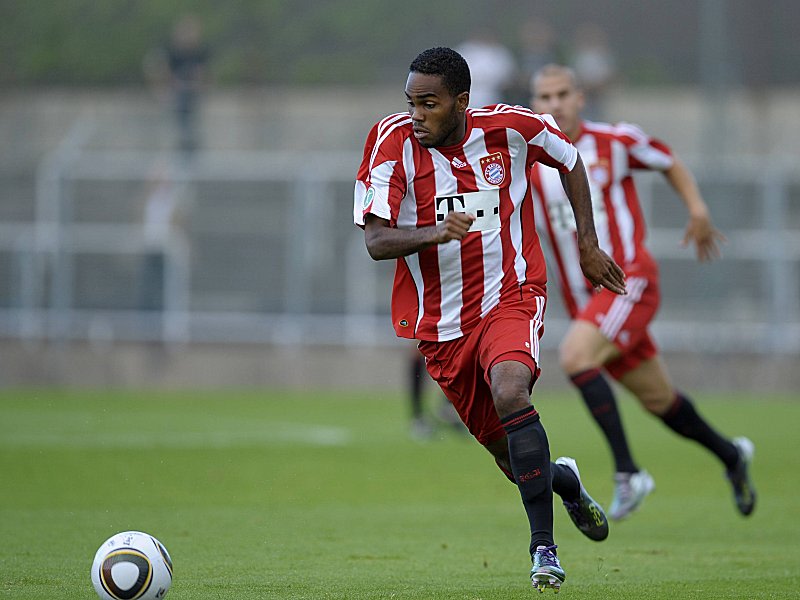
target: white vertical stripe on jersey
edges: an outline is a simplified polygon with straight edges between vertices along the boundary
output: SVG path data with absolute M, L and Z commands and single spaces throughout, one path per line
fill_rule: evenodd
M 524 258 L 522 249 L 523 241 L 523 232 L 520 206 L 525 198 L 525 193 L 529 184 L 527 178 L 528 173 L 526 168 L 527 160 L 515 160 L 514 152 L 518 148 L 523 148 L 527 150 L 524 138 L 516 130 L 506 129 L 508 149 L 512 154 L 510 159 L 511 165 L 507 166 L 511 179 L 508 188 L 510 198 L 514 206 L 514 210 L 509 221 L 509 231 L 512 245 L 515 253 L 514 260 L 515 271 L 518 283 L 526 280 L 527 262 Z
M 463 306 L 461 259 L 461 243 L 457 240 L 452 240 L 446 243 L 437 245 L 437 251 L 440 274 L 441 294 L 441 313 L 440 320 L 437 324 L 437 329 L 440 341 L 444 341 L 461 336 L 461 310 Z
M 461 243 L 457 239 L 452 241 L 437 246 L 437 252 L 440 274 L 441 296 L 441 316 L 437 328 L 439 337 L 442 341 L 461 336 L 461 310 L 463 306 L 463 285 L 461 259 Z M 440 153 L 434 149 L 428 149 L 434 164 L 435 188 L 438 195 L 456 194 L 458 189 L 457 181 L 451 170 L 450 162 Z
M 481 233 L 483 256 L 483 272 L 484 284 L 483 296 L 481 300 L 481 317 L 485 316 L 498 302 L 502 285 L 503 272 L 502 267 L 502 245 L 500 241 L 500 229 L 492 231 L 485 231 Z M 480 163 L 480 159 L 488 154 L 483 135 L 483 130 L 474 127 L 469 138 L 463 148 L 467 162 L 471 165 L 477 188 L 481 190 L 498 189 L 487 182 L 483 176 Z
M 415 324 L 414 331 L 416 332 L 420 322 L 424 314 L 424 307 L 423 303 L 424 299 L 424 283 L 419 262 L 419 253 L 414 253 L 403 258 L 415 283 L 418 303 L 418 312 Z
M 405 171 L 406 181 L 406 195 L 401 201 L 397 218 L 397 228 L 417 228 L 417 209 L 416 192 L 413 183 L 416 172 L 416 167 L 413 157 L 413 146 L 410 138 L 405 140 L 403 147 L 403 163 Z
M 578 247 L 574 240 L 575 234 L 574 229 L 561 227 L 552 224 L 556 247 L 560 252 L 566 278 L 566 283 L 575 300 L 578 307 L 584 306 L 590 297 L 586 287 L 585 277 L 580 267 L 580 259 Z M 561 204 L 564 211 L 568 211 L 572 216 L 572 210 L 566 198 L 559 172 L 555 169 L 540 164 L 539 169 L 542 191 L 544 195 L 543 201 L 549 210 L 557 210 L 555 207 L 551 208 L 551 204 Z M 541 226 L 546 228 L 546 224 L 542 222 Z
M 629 172 L 627 150 L 622 143 L 615 141 L 611 143 L 612 158 L 612 169 L 614 174 L 614 183 L 610 189 L 611 202 L 613 207 L 618 232 L 622 246 L 625 263 L 634 262 L 636 251 L 634 240 L 635 228 L 634 220 L 627 202 L 625 191 L 620 182 L 623 178 L 621 174 Z
M 583 159 L 589 181 L 592 200 L 593 215 L 598 242 L 601 249 L 613 257 L 613 247 L 611 242 L 607 211 L 605 207 L 605 200 L 602 187 L 597 185 L 592 178 L 591 167 L 599 163 L 599 159 L 596 140 L 594 136 L 584 134 L 579 140 L 577 147 Z
M 407 193 L 401 202 L 397 219 L 397 228 L 415 228 L 417 224 L 417 208 L 416 191 L 413 185 L 413 181 L 416 173 L 413 157 L 413 146 L 410 138 L 405 140 L 403 148 L 403 161 L 406 173 Z M 418 303 L 418 312 L 414 328 L 415 333 L 424 314 L 423 306 L 424 292 L 424 284 L 419 263 L 419 253 L 414 253 L 404 258 L 415 284 Z
M 626 286 L 628 293 L 624 296 L 618 296 L 613 302 L 606 315 L 600 328 L 601 333 L 609 340 L 614 340 L 627 319 L 636 303 L 641 299 L 642 294 L 647 286 L 647 279 L 639 277 L 632 277 L 627 279 Z
M 475 176 L 476 185 L 479 190 L 496 189 L 496 187 L 489 184 L 483 176 L 480 163 L 480 159 L 488 154 L 483 136 L 483 130 L 474 126 L 468 139 L 463 146 L 463 150 L 468 163 L 472 168 L 474 178 Z
M 580 266 L 580 257 L 577 245 L 573 243 L 561 247 L 562 252 L 561 257 L 566 272 L 567 280 L 567 284 L 576 304 L 579 309 L 586 305 L 590 298 L 590 292 L 587 288 L 587 281 Z
M 481 301 L 481 317 L 484 317 L 499 301 L 503 275 L 502 262 L 502 243 L 500 237 L 500 229 L 485 231 L 481 232 L 482 240 L 484 270 L 483 268 L 484 286 L 484 295 Z

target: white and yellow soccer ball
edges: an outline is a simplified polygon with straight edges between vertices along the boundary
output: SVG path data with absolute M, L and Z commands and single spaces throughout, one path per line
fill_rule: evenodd
M 91 579 L 98 596 L 104 600 L 162 600 L 171 586 L 173 568 L 171 558 L 165 547 L 155 537 L 139 531 L 125 531 L 112 536 L 102 544 L 95 555 L 91 571 Z

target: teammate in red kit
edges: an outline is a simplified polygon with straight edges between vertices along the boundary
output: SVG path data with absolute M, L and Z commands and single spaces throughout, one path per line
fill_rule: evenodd
M 579 150 L 587 165 L 596 227 L 600 246 L 625 270 L 628 294 L 620 297 L 595 287 L 581 272 L 581 257 L 574 221 L 557 172 L 536 164 L 532 173 L 537 222 L 552 250 L 567 311 L 574 320 L 560 347 L 560 365 L 579 391 L 610 445 L 615 463 L 615 491 L 608 516 L 619 520 L 631 513 L 654 488 L 653 477 L 638 467 L 631 454 L 611 387 L 602 373 L 601 368 L 632 392 L 644 407 L 680 435 L 702 444 L 724 463 L 739 512 L 748 516 L 754 509 L 756 495 L 747 471 L 755 449 L 748 438 L 727 439 L 719 434 L 699 415 L 688 397 L 674 389 L 648 329 L 660 302 L 658 266 L 644 245 L 646 228 L 632 176 L 635 169 L 660 170 L 687 207 L 690 216 L 683 243 L 694 243 L 701 262 L 719 257 L 719 245 L 725 239 L 713 226 L 707 209 L 691 173 L 664 143 L 649 137 L 635 125 L 594 123 L 580 119 L 584 101 L 572 69 L 550 64 L 533 75 L 533 110 L 550 113 Z
M 364 228 L 367 250 L 374 260 L 398 259 L 392 298 L 392 317 L 397 336 L 417 339 L 429 371 L 458 412 L 471 434 L 494 455 L 497 464 L 518 487 L 531 529 L 532 584 L 540 590 L 548 586 L 559 588 L 565 577 L 554 550 L 552 492 L 560 495 L 574 523 L 589 537 L 599 541 L 608 535 L 606 515 L 584 490 L 574 460 L 563 457 L 551 465 L 547 437 L 529 396 L 539 372 L 539 340 L 543 331 L 546 271 L 534 222 L 529 182 L 530 168 L 537 160 L 559 170 L 574 208 L 584 272 L 589 281 L 617 293 L 625 293 L 623 271 L 599 248 L 593 225 L 588 184 L 581 159 L 573 146 L 553 123 L 527 109 L 500 104 L 480 109 L 469 109 L 470 72 L 465 60 L 449 47 L 425 50 L 412 62 L 405 89 L 409 112 L 387 116 L 370 130 L 355 187 L 354 222 Z

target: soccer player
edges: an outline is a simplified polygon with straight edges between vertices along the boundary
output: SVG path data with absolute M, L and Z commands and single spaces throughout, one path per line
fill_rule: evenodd
M 616 125 L 581 120 L 584 98 L 571 68 L 550 64 L 533 75 L 532 84 L 534 110 L 552 114 L 562 131 L 572 140 L 586 162 L 591 187 L 594 217 L 601 246 L 625 270 L 628 294 L 622 297 L 598 288 L 581 274 L 579 247 L 568 199 L 561 188 L 558 171 L 537 164 L 532 171 L 537 223 L 553 251 L 565 305 L 573 321 L 560 347 L 560 365 L 579 391 L 610 446 L 616 468 L 614 497 L 609 508 L 609 518 L 621 519 L 633 512 L 654 488 L 653 478 L 638 466 L 631 454 L 613 392 L 603 371 L 624 385 L 645 407 L 673 431 L 704 446 L 724 463 L 739 512 L 749 516 L 755 507 L 756 494 L 747 472 L 755 450 L 748 438 L 727 439 L 710 426 L 697 411 L 691 399 L 674 388 L 648 330 L 660 302 L 658 267 L 644 244 L 645 226 L 632 176 L 635 169 L 660 170 L 686 206 L 690 217 L 682 244 L 694 243 L 699 261 L 716 259 L 723 236 L 715 229 L 692 174 L 665 144 L 648 136 L 638 127 L 623 123 Z
M 524 108 L 500 104 L 480 109 L 469 109 L 470 72 L 464 58 L 450 48 L 433 48 L 420 53 L 411 64 L 405 88 L 408 112 L 389 115 L 370 129 L 354 191 L 354 223 L 364 228 L 367 250 L 374 260 L 397 259 L 392 299 L 392 320 L 398 337 L 418 339 L 430 375 L 436 380 L 473 436 L 492 453 L 499 467 L 518 487 L 531 530 L 532 584 L 541 590 L 548 586 L 558 589 L 565 577 L 554 549 L 552 492 L 560 495 L 574 523 L 590 539 L 605 540 L 609 527 L 601 507 L 585 492 L 574 459 L 563 457 L 551 464 L 547 436 L 529 396 L 539 372 L 539 341 L 544 326 L 546 269 L 534 224 L 529 182 L 530 169 L 536 160 L 560 170 L 575 210 L 584 272 L 589 280 L 616 293 L 625 293 L 623 272 L 598 246 L 593 224 L 587 178 L 578 152 L 554 124 Z
M 411 438 L 420 441 L 426 441 L 432 439 L 435 435 L 438 422 L 451 427 L 457 432 L 467 434 L 467 431 L 451 403 L 443 396 L 437 399 L 437 405 L 435 418 L 427 415 L 424 406 L 424 383 L 428 377 L 426 373 L 425 359 L 414 344 L 409 350 L 407 374 L 408 384 L 408 397 L 410 406 L 411 422 Z
M 408 381 L 408 396 L 410 405 L 411 419 L 411 433 L 412 437 L 418 440 L 428 440 L 433 436 L 434 428 L 432 424 L 426 419 L 423 408 L 423 389 L 425 365 L 424 358 L 415 347 L 409 348 L 407 375 Z

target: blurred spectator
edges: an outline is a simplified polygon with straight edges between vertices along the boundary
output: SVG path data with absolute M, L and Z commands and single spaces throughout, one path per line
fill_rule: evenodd
M 608 37 L 604 29 L 595 23 L 583 23 L 576 28 L 574 40 L 571 64 L 583 89 L 585 104 L 583 115 L 587 120 L 605 120 L 604 101 L 607 90 L 616 78 L 617 72 L 616 62 L 608 43 Z
M 193 15 L 183 15 L 175 25 L 170 38 L 165 47 L 150 53 L 145 60 L 145 74 L 148 79 L 162 89 L 166 89 L 175 115 L 178 135 L 178 148 L 183 154 L 188 156 L 198 148 L 200 143 L 197 121 L 201 94 L 207 82 L 208 77 L 209 49 L 203 38 L 202 23 Z
M 165 307 L 165 273 L 167 247 L 176 230 L 184 226 L 186 206 L 181 202 L 184 186 L 176 181 L 171 168 L 165 162 L 157 162 L 147 182 L 147 191 L 144 198 L 142 214 L 142 221 L 145 250 L 143 255 L 140 296 L 140 309 L 151 311 L 162 311 Z
M 408 386 L 411 415 L 411 436 L 416 439 L 423 440 L 430 439 L 433 435 L 434 427 L 425 416 L 423 406 L 423 386 L 426 373 L 424 356 L 417 349 L 415 344 L 409 347 L 408 366 Z
M 425 381 L 430 380 L 426 367 L 425 359 L 415 344 L 409 347 L 408 364 L 409 399 L 411 412 L 411 426 L 410 431 L 411 437 L 419 441 L 427 441 L 434 437 L 439 424 L 445 425 L 462 434 L 468 433 L 453 406 L 444 395 L 440 394 L 440 401 L 434 417 L 426 413 L 424 406 L 424 393 Z
M 471 85 L 469 107 L 478 108 L 507 101 L 509 89 L 513 86 L 516 73 L 516 62 L 511 51 L 497 40 L 495 34 L 489 30 L 481 30 L 457 47 L 456 51 L 461 54 L 469 66 L 471 75 Z
M 533 74 L 543 67 L 548 64 L 559 62 L 559 56 L 555 31 L 549 22 L 536 18 L 524 21 L 519 31 L 520 57 L 516 80 L 509 94 L 508 103 L 527 106 L 530 96 L 529 83 Z

